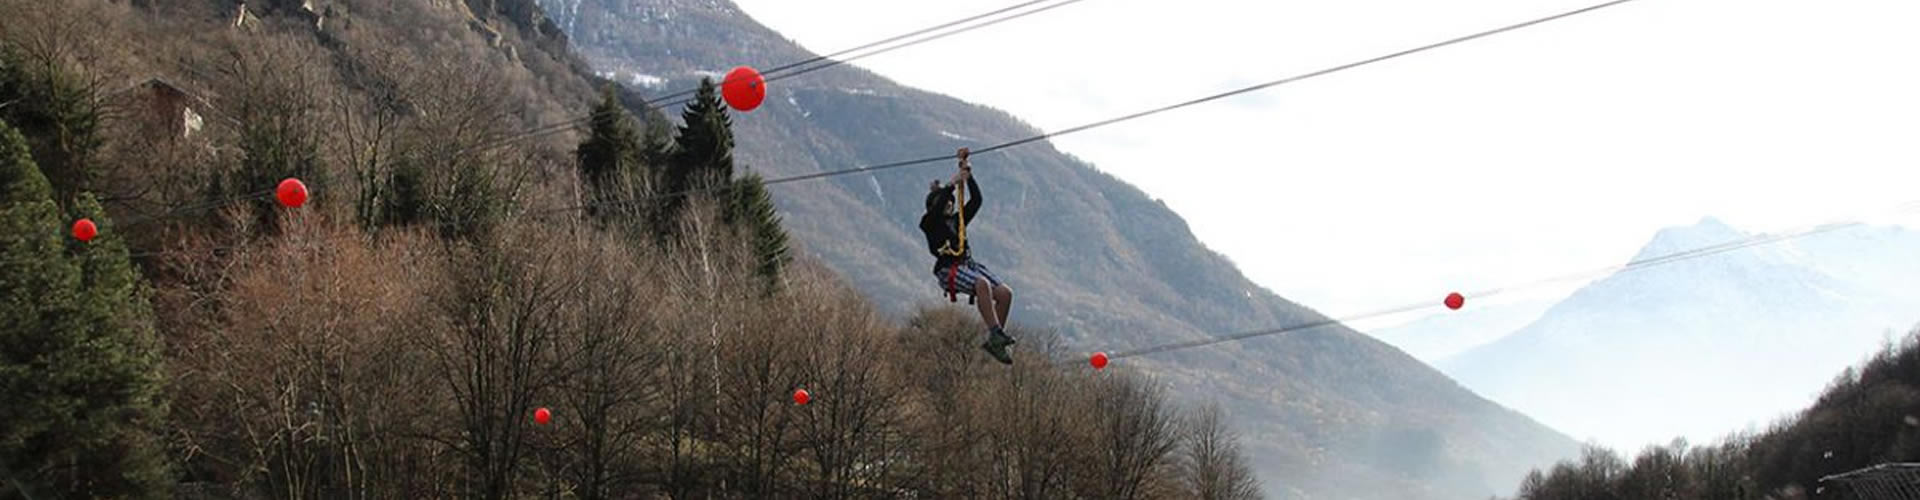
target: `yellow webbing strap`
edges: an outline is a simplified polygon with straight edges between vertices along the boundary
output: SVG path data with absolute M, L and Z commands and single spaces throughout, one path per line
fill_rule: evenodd
M 964 185 L 955 184 L 956 194 L 957 232 L 959 248 L 953 255 L 958 256 L 966 251 L 966 218 L 964 213 L 966 201 L 965 195 L 967 190 Z
M 966 188 L 962 183 L 955 183 L 952 187 L 956 192 L 957 231 L 958 249 L 943 247 L 940 252 L 949 256 L 959 257 L 965 253 L 966 245 L 966 219 L 964 211 Z M 958 156 L 964 164 L 969 152 L 965 147 L 959 150 Z
M 957 220 L 957 248 L 944 245 L 940 250 L 941 254 L 958 258 L 966 253 L 966 234 L 965 199 L 966 187 L 960 183 L 956 183 L 951 187 L 957 192 L 955 197 Z M 949 271 L 947 281 L 947 285 L 950 302 L 957 301 L 957 292 L 955 282 L 958 266 L 962 264 L 957 261 Z M 968 152 L 967 148 L 961 148 L 958 154 L 964 165 Z M 974 298 L 971 294 L 968 299 L 970 304 L 974 303 Z

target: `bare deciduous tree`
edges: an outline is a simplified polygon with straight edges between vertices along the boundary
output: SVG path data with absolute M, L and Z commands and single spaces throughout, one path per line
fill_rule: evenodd
M 643 487 L 644 472 L 641 448 L 652 429 L 662 391 L 656 381 L 661 354 L 658 336 L 659 325 L 649 305 L 656 303 L 663 292 L 646 278 L 652 271 L 634 253 L 607 237 L 584 233 L 585 226 L 577 223 L 570 228 L 578 233 L 554 242 L 556 247 L 582 247 L 577 251 L 555 249 L 568 256 L 567 265 L 581 272 L 580 297 L 571 306 L 564 324 L 571 333 L 562 339 L 562 352 L 573 368 L 551 397 L 565 413 L 557 418 L 565 460 L 576 495 L 584 499 L 626 498 L 634 496 Z
M 1205 500 L 1249 500 L 1261 498 L 1260 487 L 1246 460 L 1220 406 L 1216 403 L 1201 407 L 1187 419 L 1181 436 L 1180 467 L 1179 475 L 1187 497 Z
M 441 439 L 465 456 L 466 468 L 462 495 L 491 499 L 507 498 L 515 493 L 523 460 L 528 459 L 531 416 L 541 397 L 580 368 L 561 349 L 569 309 L 584 293 L 583 270 L 569 267 L 567 253 L 550 251 L 544 243 L 565 235 L 557 230 L 535 226 L 513 227 L 496 240 L 485 240 L 476 245 L 456 245 L 446 264 L 451 280 L 440 299 L 453 325 L 430 344 L 437 370 L 454 401 L 454 414 Z
M 849 498 L 865 495 L 894 474 L 904 448 L 906 425 L 903 403 L 906 387 L 887 365 L 905 361 L 896 353 L 897 345 L 886 337 L 892 330 L 881 323 L 874 310 L 835 299 L 853 293 L 823 274 L 796 271 L 788 300 L 793 306 L 784 318 L 783 330 L 795 336 L 792 344 L 805 355 L 797 379 L 821 394 L 815 401 L 799 409 L 797 424 L 814 468 L 815 498 Z
M 1087 459 L 1099 465 L 1094 489 L 1100 497 L 1128 499 L 1141 498 L 1154 490 L 1154 481 L 1167 476 L 1179 441 L 1177 417 L 1163 387 L 1147 379 L 1124 372 L 1117 372 L 1093 381 L 1091 412 L 1094 422 Z
M 409 65 L 414 61 L 405 53 L 378 46 L 366 49 L 350 48 L 352 57 L 342 57 L 339 63 L 343 85 L 356 91 L 335 93 L 331 107 L 341 120 L 338 138 L 333 142 L 334 158 L 344 163 L 357 182 L 356 217 L 363 226 L 372 227 L 384 221 L 382 208 L 394 201 L 388 191 L 401 129 L 405 121 L 415 115 L 414 102 L 422 86 L 413 80 Z
M 752 306 L 751 314 L 738 314 L 727 319 L 727 334 L 721 341 L 722 365 L 717 375 L 720 389 L 716 396 L 716 434 L 724 446 L 724 480 L 728 489 L 752 497 L 781 497 L 791 495 L 783 476 L 790 469 L 789 463 L 796 452 L 795 416 L 805 409 L 795 408 L 788 395 L 802 384 L 801 354 L 794 349 L 799 336 L 785 330 L 793 323 L 784 319 L 796 311 L 792 305 L 780 303 L 760 303 Z
M 242 203 L 251 208 L 251 227 L 277 234 L 281 222 L 275 201 L 259 194 L 270 192 L 283 179 L 291 177 L 324 187 L 328 182 L 320 151 L 324 135 L 334 127 L 325 106 L 339 87 L 322 54 L 310 46 L 284 36 L 264 35 L 251 37 L 229 34 L 216 38 L 218 49 L 199 56 L 188 69 L 209 75 L 214 101 L 211 117 L 218 142 L 232 146 L 222 149 L 221 173 L 214 175 L 206 197 L 219 205 Z

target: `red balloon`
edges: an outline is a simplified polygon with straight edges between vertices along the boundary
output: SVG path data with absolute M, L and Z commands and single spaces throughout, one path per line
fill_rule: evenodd
M 97 227 L 90 219 L 82 218 L 75 222 L 72 227 L 72 233 L 75 238 L 83 242 L 87 242 L 94 238 L 97 234 Z
M 794 393 L 793 398 L 796 404 L 803 405 L 807 404 L 810 400 L 810 394 L 804 389 L 797 389 Z
M 1108 364 L 1109 359 L 1107 354 L 1103 352 L 1095 352 L 1092 356 L 1090 360 L 1091 365 L 1097 370 L 1102 369 Z
M 1444 299 L 1444 303 L 1449 309 L 1458 310 L 1464 305 L 1464 297 L 1458 293 L 1451 293 Z
M 307 187 L 300 180 L 289 178 L 282 181 L 278 186 L 276 193 L 277 200 L 284 206 L 292 208 L 301 206 L 307 201 L 308 195 Z
M 537 424 L 545 425 L 549 423 L 551 418 L 551 414 L 549 410 L 543 407 L 535 410 L 534 414 L 534 418 Z
M 763 76 L 752 68 L 745 66 L 739 66 L 730 71 L 722 83 L 722 91 L 723 97 L 730 106 L 740 111 L 750 111 L 758 107 L 764 99 L 766 94 L 766 82 Z

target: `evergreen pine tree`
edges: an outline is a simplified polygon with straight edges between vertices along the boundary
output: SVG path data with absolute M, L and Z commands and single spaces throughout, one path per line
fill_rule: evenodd
M 601 217 L 617 213 L 632 214 L 637 210 L 633 207 L 617 207 L 608 205 L 639 198 L 639 188 L 648 184 L 643 177 L 648 173 L 641 165 L 649 156 L 641 128 L 620 102 L 614 88 L 610 84 L 603 92 L 603 99 L 591 112 L 589 134 L 576 150 L 581 176 L 587 190 L 590 204 L 589 215 Z
M 688 200 L 684 193 L 694 190 L 726 185 L 732 180 L 733 162 L 731 151 L 733 144 L 730 119 L 711 79 L 703 78 L 694 99 L 688 103 L 682 114 L 683 123 L 677 130 L 662 180 L 660 210 L 656 222 L 670 227 Z
M 59 64 L 28 60 L 15 51 L 0 46 L 0 104 L 0 119 L 12 124 L 27 140 L 33 159 L 49 182 L 55 202 L 69 205 L 79 192 L 89 189 L 95 175 L 89 163 L 104 141 L 99 134 L 102 111 L 96 95 L 81 81 L 81 77 Z
M 695 97 L 682 113 L 683 123 L 678 129 L 669 177 L 669 188 L 673 191 L 695 189 L 732 180 L 734 166 L 731 152 L 734 144 L 728 112 L 711 79 L 703 78 Z
M 163 498 L 167 492 L 167 467 L 154 431 L 164 411 L 157 397 L 162 383 L 149 306 L 123 242 L 90 194 L 78 195 L 74 217 L 63 214 L 54 201 L 50 183 L 33 162 L 23 135 L 0 121 L 0 391 L 8 402 L 0 407 L 0 479 L 11 487 L 61 498 L 135 497 Z M 66 228 L 76 217 L 90 217 L 101 230 L 91 242 L 80 242 L 69 237 Z
M 775 206 L 761 176 L 756 173 L 750 173 L 733 182 L 732 189 L 727 190 L 729 201 L 728 208 L 724 213 L 724 222 L 740 231 L 748 240 L 756 258 L 755 271 L 765 282 L 769 293 L 777 289 L 780 282 L 780 273 L 791 260 L 787 234 L 783 228 Z
M 476 241 L 483 238 L 497 226 L 508 207 L 508 200 L 491 169 L 459 165 L 446 174 L 448 186 L 444 197 L 438 197 L 432 205 L 436 228 L 442 238 Z
M 765 280 L 769 292 L 776 290 L 781 271 L 791 260 L 787 234 L 782 227 L 776 208 L 759 175 L 749 174 L 740 179 L 732 179 L 735 167 L 732 152 L 734 140 L 727 108 L 711 79 L 703 79 L 695 97 L 682 112 L 683 124 L 678 129 L 668 156 L 665 186 L 667 195 L 712 187 L 725 187 L 716 194 L 722 207 L 722 222 L 746 238 L 754 252 L 756 273 Z M 665 200 L 665 222 L 669 222 L 685 202 L 685 196 L 673 196 Z
M 648 106 L 643 120 L 644 124 L 643 141 L 645 148 L 643 152 L 643 163 L 652 168 L 662 168 L 671 162 L 676 128 L 664 113 L 658 108 Z
M 579 146 L 576 152 L 583 179 L 594 189 L 606 189 L 614 183 L 617 176 L 638 170 L 644 151 L 640 127 L 619 101 L 614 89 L 610 84 L 603 92 L 603 100 L 591 110 L 589 136 Z

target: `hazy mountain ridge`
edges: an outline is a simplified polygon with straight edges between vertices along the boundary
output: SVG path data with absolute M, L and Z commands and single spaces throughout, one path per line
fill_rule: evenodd
M 1499 339 L 1539 318 L 1554 302 L 1544 300 L 1528 300 L 1509 304 L 1473 305 L 1457 311 L 1448 311 L 1419 318 L 1400 325 L 1373 329 L 1369 334 L 1429 363 L 1450 357 Z
M 1629 448 L 1682 435 L 1699 442 L 1750 421 L 1759 425 L 1807 403 L 1832 374 L 1873 350 L 1888 333 L 1907 329 L 1920 319 L 1920 300 L 1898 284 L 1920 281 L 1920 269 L 1903 256 L 1920 255 L 1920 238 L 1899 227 L 1857 227 L 1619 273 L 1591 283 L 1555 305 L 1534 322 L 1498 340 L 1441 361 L 1435 365 L 1481 394 L 1519 409 L 1577 437 L 1596 436 Z M 1661 229 L 1632 260 L 1640 260 L 1752 237 L 1710 216 L 1691 226 Z
M 1573 442 L 1513 412 L 1488 403 L 1403 352 L 1345 328 L 1324 328 L 1115 362 L 1160 373 L 1191 394 L 1222 398 L 1242 431 L 1271 492 L 1314 498 L 1462 498 L 1505 492 L 1528 467 L 1573 453 Z M 1056 327 L 1080 348 L 1116 351 L 1223 333 L 1296 324 L 1324 317 L 1249 282 L 1227 259 L 1199 244 L 1181 217 L 1135 188 L 1043 143 L 978 157 L 974 162 L 986 199 L 980 220 L 968 230 L 977 255 L 1016 288 L 1015 323 Z M 733 115 L 741 164 L 770 176 L 796 175 L 933 155 L 1032 135 L 1039 131 L 1005 112 L 901 86 L 860 69 L 842 67 L 772 83 L 760 109 Z M 928 180 L 950 175 L 951 165 L 935 164 L 780 185 L 772 190 L 802 251 L 817 255 L 884 308 L 899 314 L 921 305 L 952 307 L 935 288 L 923 239 L 914 227 Z M 771 66 L 812 55 L 748 18 L 729 2 L 650 0 L 547 0 L 544 4 L 599 73 L 653 95 L 687 88 L 698 80 L 739 64 Z M 1353 491 L 1352 484 L 1378 485 L 1371 491 Z

